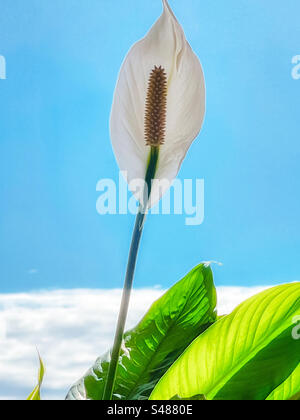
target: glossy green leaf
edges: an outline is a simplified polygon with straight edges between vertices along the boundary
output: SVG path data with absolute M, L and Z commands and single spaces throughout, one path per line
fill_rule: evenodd
M 287 379 L 298 366 L 300 351 L 300 341 L 293 338 L 293 320 L 300 312 L 300 283 L 292 283 L 267 290 L 241 304 L 232 314 L 222 318 L 196 339 L 173 365 L 159 382 L 151 395 L 150 399 L 161 400 L 168 400 L 177 394 L 184 398 L 203 393 L 207 399 L 232 400 L 265 400 L 270 394 L 274 390 Z
M 151 306 L 150 310 L 136 327 L 125 334 L 117 374 L 114 392 L 114 399 L 124 399 L 131 400 L 148 398 L 156 383 L 174 361 L 191 342 L 197 336 L 216 320 L 215 308 L 216 304 L 216 293 L 213 281 L 212 271 L 208 265 L 202 264 L 192 270 L 189 274 L 176 284 Z M 109 353 L 97 360 L 95 364 L 79 382 L 72 387 L 66 399 L 87 399 L 98 400 L 102 398 L 109 361 Z
M 40 392 L 44 376 L 45 370 L 43 362 L 39 354 L 39 364 L 40 364 L 39 368 L 38 379 L 38 383 L 37 385 L 32 392 L 28 397 L 27 400 L 39 400 L 41 399 Z

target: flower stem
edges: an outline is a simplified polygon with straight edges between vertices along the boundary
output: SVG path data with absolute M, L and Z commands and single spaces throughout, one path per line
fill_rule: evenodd
M 107 378 L 102 400 L 112 400 L 115 380 L 117 371 L 120 353 L 124 332 L 128 311 L 129 304 L 132 288 L 135 269 L 138 251 L 147 210 L 147 206 L 151 192 L 152 180 L 154 179 L 157 167 L 159 155 L 159 147 L 151 147 L 145 179 L 145 185 L 143 201 L 140 205 L 136 218 L 129 255 L 121 303 L 117 326 L 115 336 Z

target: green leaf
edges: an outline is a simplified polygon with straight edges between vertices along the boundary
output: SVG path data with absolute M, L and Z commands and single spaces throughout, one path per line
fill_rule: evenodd
M 293 398 L 300 390 L 300 364 L 298 364 L 298 365 L 289 377 L 281 384 L 268 396 L 267 400 L 284 400 L 295 399 Z
M 114 399 L 139 400 L 148 398 L 156 383 L 174 361 L 191 342 L 195 338 L 216 320 L 215 308 L 216 304 L 216 293 L 213 281 L 212 271 L 208 265 L 202 264 L 192 270 L 189 274 L 176 284 L 151 306 L 150 310 L 135 328 L 125 333 L 123 347 L 121 351 L 114 392 Z M 79 382 L 72 387 L 68 394 L 67 399 L 84 399 L 101 400 L 105 384 L 109 362 L 110 354 L 107 354 L 97 360 L 95 364 Z
M 176 394 L 186 398 L 199 394 L 204 394 L 208 400 L 265 400 L 270 394 L 275 389 L 291 375 L 298 365 L 300 350 L 300 341 L 293 338 L 292 332 L 294 327 L 293 320 L 300 311 L 300 282 L 276 287 L 263 292 L 240 305 L 233 313 L 221 319 L 196 339 L 173 365 L 159 382 L 149 398 L 155 400 L 167 400 Z
M 40 392 L 44 376 L 45 370 L 43 362 L 39 354 L 39 364 L 40 364 L 38 376 L 38 384 L 34 389 L 30 395 L 28 396 L 27 400 L 39 400 L 41 399 Z

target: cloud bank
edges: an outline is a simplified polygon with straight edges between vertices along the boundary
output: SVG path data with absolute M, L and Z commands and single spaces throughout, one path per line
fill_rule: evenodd
M 36 292 L 15 294 L 0 294 L 0 399 L 25 399 L 36 384 L 37 379 L 38 362 L 36 348 L 38 348 L 46 367 L 46 374 L 42 394 L 42 399 L 64 399 L 69 387 L 86 372 L 98 356 L 107 351 L 111 345 L 117 318 L 121 294 L 121 290 L 104 290 L 74 289 Z M 224 314 L 228 313 L 244 300 L 267 287 L 246 288 L 240 287 L 219 287 L 218 292 L 218 314 Z M 127 328 L 133 327 L 141 318 L 153 302 L 163 294 L 163 289 L 146 289 L 134 290 L 130 307 Z

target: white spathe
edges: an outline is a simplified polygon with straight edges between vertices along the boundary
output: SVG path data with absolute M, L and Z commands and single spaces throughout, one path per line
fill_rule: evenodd
M 182 162 L 191 144 L 200 132 L 205 112 L 205 83 L 201 65 L 186 39 L 182 28 L 176 19 L 167 1 L 163 0 L 163 12 L 161 16 L 144 38 L 133 46 L 126 57 L 121 68 L 115 91 L 111 115 L 110 127 L 113 149 L 121 171 L 127 172 L 127 183 L 137 179 L 144 180 L 150 147 L 146 145 L 144 131 L 145 105 L 150 74 L 154 66 L 161 66 L 166 70 L 168 81 L 167 104 L 167 114 L 165 143 L 160 148 L 160 154 L 156 178 L 168 180 L 163 189 L 154 184 L 151 195 L 151 206 L 158 202 L 161 197 L 171 184 L 178 173 Z M 135 191 L 131 188 L 137 199 L 141 199 L 141 191 Z

